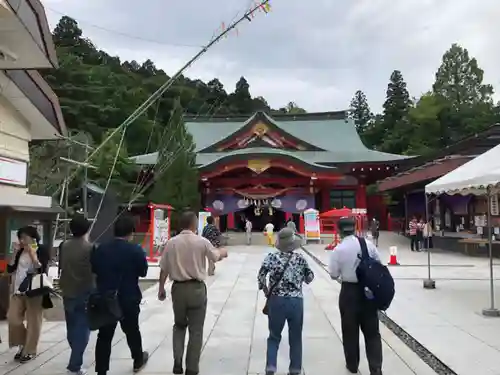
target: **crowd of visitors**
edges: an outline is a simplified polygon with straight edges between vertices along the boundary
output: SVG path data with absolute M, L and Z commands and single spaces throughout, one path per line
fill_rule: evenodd
M 125 334 L 131 355 L 133 371 L 138 372 L 148 364 L 149 354 L 143 349 L 139 320 L 142 295 L 138 279 L 147 275 L 148 264 L 144 250 L 133 242 L 134 222 L 131 217 L 123 216 L 117 219 L 114 226 L 114 239 L 96 246 L 89 241 L 90 222 L 83 217 L 74 217 L 70 223 L 71 237 L 60 246 L 60 285 L 64 306 L 68 343 L 72 351 L 66 368 L 71 374 L 84 375 L 83 356 L 88 344 L 91 331 L 97 331 L 95 354 L 95 370 L 98 375 L 106 375 L 109 371 L 113 337 L 118 323 Z M 210 217 L 201 235 L 197 235 L 198 217 L 194 212 L 184 212 L 179 219 L 180 233 L 167 241 L 161 255 L 158 300 L 165 301 L 167 293 L 165 287 L 167 280 L 172 280 L 171 297 L 174 316 L 173 341 L 174 374 L 198 375 L 203 342 L 203 332 L 207 308 L 207 295 L 206 278 L 214 273 L 216 263 L 228 256 L 227 250 L 220 246 L 220 233 Z M 380 263 L 377 248 L 373 243 L 355 235 L 355 221 L 344 217 L 338 224 L 342 241 L 331 254 L 329 269 L 331 277 L 341 283 L 339 303 L 346 368 L 350 373 L 357 373 L 360 359 L 359 348 L 359 330 L 364 334 L 370 375 L 382 375 L 382 347 L 379 329 L 378 310 L 387 308 L 394 294 L 387 283 L 387 274 Z M 269 335 L 267 341 L 265 375 L 274 375 L 277 371 L 278 352 L 285 323 L 287 323 L 290 349 L 289 375 L 302 374 L 302 334 L 304 322 L 304 303 L 302 285 L 312 283 L 315 276 L 301 250 L 302 239 L 296 232 L 295 224 L 291 222 L 278 232 L 276 238 L 270 225 L 266 228 L 269 244 L 274 247 L 264 259 L 257 275 L 258 288 L 266 295 L 266 303 L 262 311 L 268 318 Z M 42 276 L 47 274 L 50 252 L 40 241 L 36 228 L 30 226 L 18 229 L 19 246 L 14 250 L 7 270 L 12 276 L 12 291 L 8 315 L 10 347 L 19 348 L 13 360 L 25 363 L 35 358 L 43 322 L 43 309 L 52 307 L 51 296 L 54 292 L 48 282 L 43 288 Z M 189 336 L 186 349 L 185 341 L 187 332 Z

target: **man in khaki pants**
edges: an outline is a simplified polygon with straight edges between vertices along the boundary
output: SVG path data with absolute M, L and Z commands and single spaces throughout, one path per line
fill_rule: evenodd
M 207 305 L 207 289 L 204 281 L 207 276 L 207 260 L 215 262 L 227 257 L 227 251 L 221 248 L 217 249 L 205 238 L 196 234 L 198 219 L 194 212 L 184 212 L 180 219 L 181 233 L 167 242 L 160 261 L 161 270 L 159 284 L 158 298 L 162 301 L 166 299 L 165 283 L 168 277 L 173 281 L 171 291 L 172 303 L 174 315 L 173 340 L 173 353 L 174 361 L 173 374 L 197 375 L 199 371 L 199 363 L 203 341 L 203 331 Z M 186 329 L 189 329 L 189 338 L 186 356 L 186 372 L 183 371 L 183 361 Z

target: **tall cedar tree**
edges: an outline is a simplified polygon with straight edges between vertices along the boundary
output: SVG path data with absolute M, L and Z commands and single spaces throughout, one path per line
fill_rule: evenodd
M 453 44 L 449 50 L 444 53 L 441 65 L 438 70 L 433 88 L 433 93 L 441 98 L 442 108 L 440 115 L 440 124 L 442 128 L 442 133 L 446 144 L 451 144 L 467 135 L 479 132 L 497 121 L 492 100 L 493 89 L 491 85 L 483 83 L 484 72 L 479 66 L 476 58 L 471 58 L 467 50 L 457 44 Z
M 387 152 L 402 154 L 407 150 L 411 140 L 411 126 L 409 120 L 409 111 L 412 105 L 407 86 L 402 74 L 399 70 L 395 70 L 391 75 L 386 94 L 386 100 L 383 105 L 383 126 L 385 133 L 380 150 Z
M 165 142 L 164 146 L 159 152 L 159 161 L 154 170 L 155 182 L 153 189 L 149 196 L 150 200 L 156 203 L 167 204 L 171 205 L 175 209 L 174 216 L 174 221 L 179 213 L 186 209 L 199 210 L 200 206 L 200 202 L 198 190 L 198 177 L 196 167 L 196 155 L 194 151 L 195 147 L 191 135 L 187 132 L 183 118 L 183 109 L 177 100 L 171 114 L 171 119 L 169 131 L 164 138 Z
M 362 135 L 367 128 L 373 116 L 370 109 L 366 96 L 363 91 L 359 90 L 354 94 L 350 104 L 350 109 L 351 115 L 354 120 L 358 134 Z

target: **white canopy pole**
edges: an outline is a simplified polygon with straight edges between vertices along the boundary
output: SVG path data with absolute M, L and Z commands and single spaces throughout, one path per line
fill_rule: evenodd
M 489 187 L 487 190 L 487 208 L 488 242 L 489 256 L 490 278 L 490 308 L 485 308 L 482 312 L 484 316 L 493 317 L 500 317 L 500 310 L 495 308 L 495 297 L 494 284 L 493 261 L 493 247 L 492 249 L 493 242 L 493 238 L 491 220 L 491 190 Z
M 431 277 L 431 250 L 429 247 L 429 238 L 427 238 L 427 243 L 426 247 L 427 253 L 427 262 L 428 274 L 428 278 L 423 281 L 423 287 L 426 289 L 435 289 L 436 287 L 435 281 Z M 427 226 L 429 222 L 429 210 L 428 206 L 429 202 L 427 193 L 424 192 L 425 198 L 425 225 Z

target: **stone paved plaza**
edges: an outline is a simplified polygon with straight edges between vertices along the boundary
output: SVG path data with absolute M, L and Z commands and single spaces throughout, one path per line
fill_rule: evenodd
M 443 252 L 431 253 L 431 275 L 436 281 L 437 288 L 433 290 L 425 290 L 422 286 L 422 280 L 427 277 L 427 252 L 416 253 L 409 250 L 409 241 L 404 237 L 391 233 L 381 233 L 379 248 L 384 262 L 389 260 L 389 246 L 398 246 L 398 259 L 401 265 L 389 268 L 396 281 L 396 297 L 386 314 L 459 375 L 500 375 L 500 318 L 489 318 L 482 316 L 481 310 L 489 306 L 490 301 L 489 284 L 489 259 Z M 497 309 L 500 305 L 500 261 L 496 259 L 494 265 Z M 324 250 L 325 245 L 311 245 L 306 247 L 326 264 L 329 252 Z
M 256 291 L 256 274 L 262 259 L 268 249 L 263 246 L 230 246 L 230 257 L 219 264 L 215 276 L 208 280 L 209 299 L 205 331 L 205 343 L 202 356 L 200 375 L 231 375 L 264 374 L 267 320 L 261 312 L 264 301 L 263 295 Z M 311 258 L 310 263 L 316 274 L 316 279 L 309 287 L 305 287 L 304 368 L 305 374 L 346 374 L 340 338 L 340 319 L 337 307 L 339 286 Z M 19 365 L 12 362 L 13 352 L 7 348 L 6 323 L 2 324 L 0 331 L 4 342 L 0 346 L 0 375 L 21 375 L 29 374 L 44 375 L 64 374 L 69 354 L 64 323 L 45 322 L 38 357 L 30 363 Z M 172 362 L 171 343 L 172 314 L 170 301 L 160 302 L 156 300 L 156 287 L 145 292 L 141 326 L 145 348 L 152 354 L 149 364 L 142 373 L 146 375 L 161 374 L 171 374 Z M 381 326 L 384 343 L 384 373 L 391 375 L 429 375 L 435 373 L 391 332 Z M 110 374 L 132 374 L 130 355 L 122 333 L 118 328 L 113 350 Z M 285 331 L 279 357 L 279 374 L 285 374 L 287 369 L 288 347 L 287 336 Z M 86 354 L 85 362 L 88 367 L 92 366 L 94 354 L 95 333 Z M 361 375 L 369 375 L 366 360 L 363 355 L 360 370 Z M 150 274 L 157 274 L 157 267 L 152 267 Z M 476 374 L 487 374 L 478 370 Z

